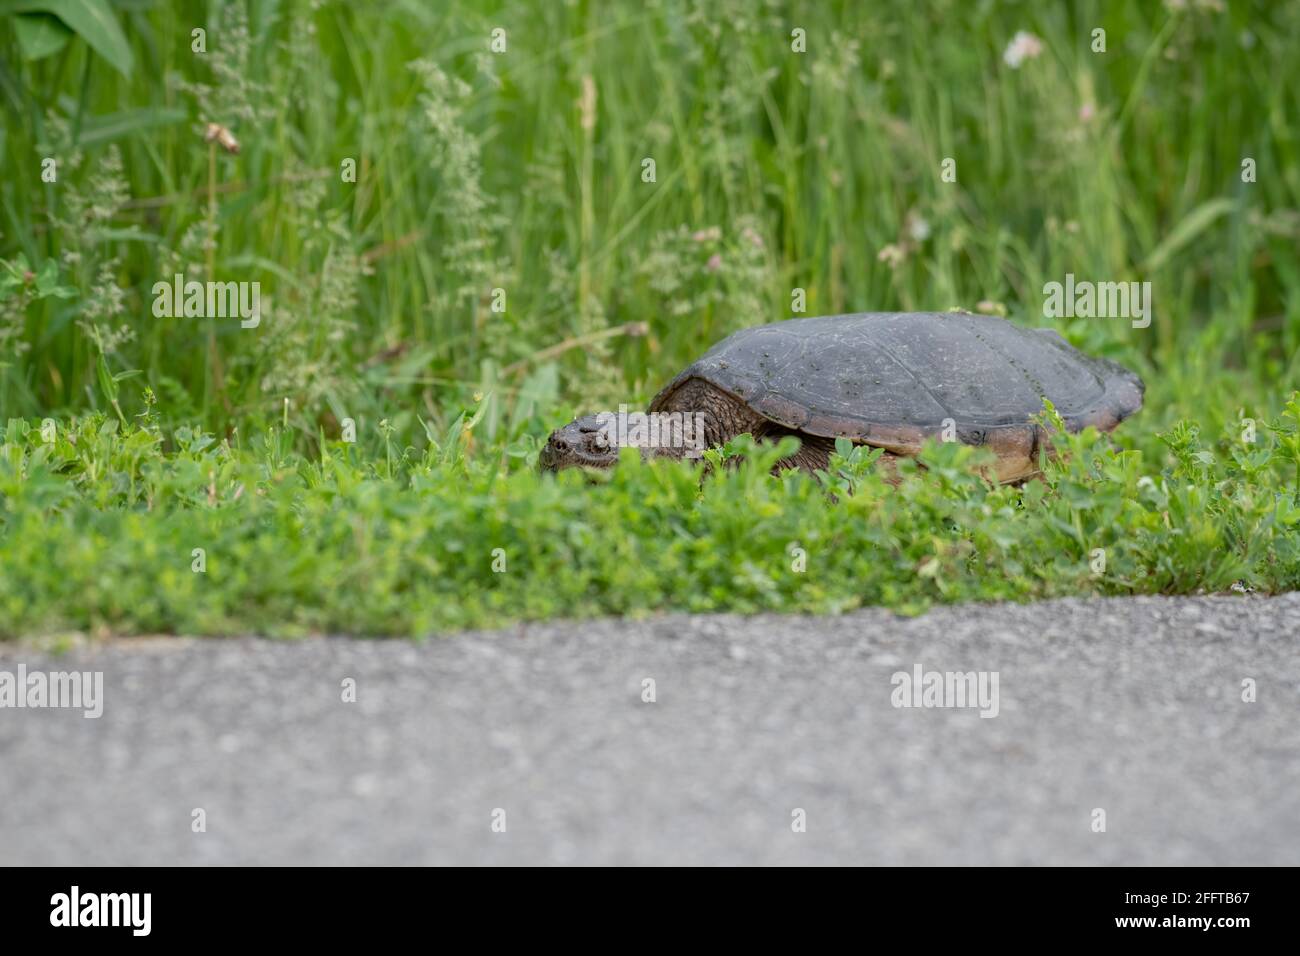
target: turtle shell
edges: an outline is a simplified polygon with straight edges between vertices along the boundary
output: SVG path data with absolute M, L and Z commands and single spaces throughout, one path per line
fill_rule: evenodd
M 1053 330 L 1021 328 L 1001 318 L 967 313 L 861 313 L 784 321 L 740 331 L 719 342 L 664 389 L 649 406 L 653 412 L 670 401 L 672 392 L 686 380 L 700 377 L 741 400 L 758 413 L 781 426 L 821 437 L 844 437 L 904 454 L 915 453 L 927 437 L 938 436 L 950 419 L 964 443 L 991 446 L 998 455 L 1032 456 L 1039 439 L 1030 419 L 1041 412 L 1043 398 L 1049 399 L 1073 431 L 1091 425 L 1106 431 L 1141 408 L 1144 385 L 1138 376 L 1115 362 L 1082 354 Z

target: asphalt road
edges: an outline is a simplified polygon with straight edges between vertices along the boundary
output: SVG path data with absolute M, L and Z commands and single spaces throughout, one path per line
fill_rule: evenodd
M 873 610 L 836 618 L 671 616 L 640 622 L 559 623 L 413 642 L 333 638 L 302 641 L 150 639 L 92 646 L 53 659 L 13 645 L 0 649 L 0 672 L 89 670 L 103 673 L 103 715 L 92 720 L 71 709 L 0 709 L 0 861 L 11 864 L 679 863 L 1042 864 L 1295 864 L 1300 862 L 1300 593 L 1278 597 L 1150 598 L 944 608 L 912 620 Z M 997 717 L 981 717 L 977 708 L 894 707 L 893 673 L 924 670 L 998 673 Z M 343 701 L 346 678 L 355 679 L 356 702 Z M 654 679 L 655 702 L 643 701 L 644 679 Z M 1255 681 L 1255 701 L 1242 700 L 1245 679 Z

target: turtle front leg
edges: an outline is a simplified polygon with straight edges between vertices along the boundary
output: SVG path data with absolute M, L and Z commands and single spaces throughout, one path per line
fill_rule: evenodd
M 778 441 L 787 434 L 800 439 L 801 446 L 795 454 L 779 461 L 772 471 L 774 475 L 791 468 L 797 468 L 814 475 L 819 471 L 830 471 L 830 455 L 836 450 L 834 440 L 776 426 L 769 426 L 754 437 L 764 441 Z M 896 487 L 901 481 L 897 469 L 898 455 L 885 450 L 876 462 L 876 467 L 883 470 L 885 481 Z

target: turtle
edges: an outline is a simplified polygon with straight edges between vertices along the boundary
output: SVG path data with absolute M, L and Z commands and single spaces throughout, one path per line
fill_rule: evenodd
M 793 435 L 800 439 L 800 449 L 776 468 L 826 469 L 837 438 L 884 449 L 886 459 L 917 454 L 927 439 L 955 440 L 994 452 L 993 478 L 1006 484 L 1023 481 L 1037 473 L 1042 429 L 1033 420 L 1049 399 L 1071 432 L 1090 426 L 1107 432 L 1141 408 L 1145 386 L 1140 377 L 1117 362 L 1081 353 L 1053 329 L 1026 329 L 1000 317 L 965 312 L 872 312 L 785 320 L 740 330 L 719 342 L 669 382 L 648 405 L 646 418 L 674 423 L 658 431 L 611 432 L 612 413 L 584 416 L 552 432 L 538 459 L 545 472 L 570 467 L 606 468 L 616 463 L 620 444 L 641 445 L 643 456 L 698 457 L 700 446 L 715 447 L 744 432 L 761 441 Z

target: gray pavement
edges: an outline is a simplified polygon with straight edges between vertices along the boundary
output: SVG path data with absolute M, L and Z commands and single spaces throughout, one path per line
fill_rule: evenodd
M 834 618 L 670 616 L 643 621 L 562 622 L 410 642 L 325 638 L 283 643 L 257 639 L 146 639 L 89 645 L 52 659 L 24 646 L 0 646 L 0 670 L 103 671 L 105 711 L 97 720 L 71 709 L 0 709 L 0 862 L 11 864 L 498 864 L 525 863 L 633 864 L 1297 864 L 1300 856 L 1300 593 L 1276 597 L 1142 598 L 940 608 L 912 620 L 874 609 Z M 891 676 L 922 670 L 998 672 L 998 716 L 984 719 L 975 708 L 895 708 Z M 356 702 L 343 701 L 346 678 L 356 680 Z M 1105 832 L 1093 832 L 1094 809 L 1105 810 Z M 1247 678 L 1255 681 L 1255 702 L 1241 699 Z M 655 702 L 642 701 L 646 678 L 654 680 Z M 193 832 L 197 808 L 207 829 Z M 801 809 L 807 832 L 793 832 Z

